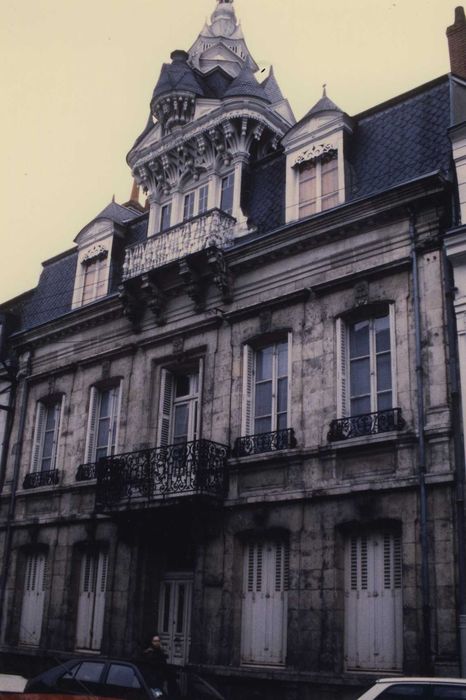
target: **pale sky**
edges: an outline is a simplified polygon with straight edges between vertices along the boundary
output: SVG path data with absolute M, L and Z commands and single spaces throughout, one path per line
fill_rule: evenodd
M 76 234 L 108 204 L 114 194 L 120 204 L 129 199 L 132 181 L 125 157 L 147 122 L 150 98 L 162 65 L 176 48 L 189 49 L 216 5 L 215 0 L 0 0 L 0 83 L 2 102 L 0 141 L 0 183 L 2 219 L 0 266 L 0 302 L 13 297 L 37 285 L 42 261 L 72 247 Z M 234 0 L 249 49 L 258 64 L 273 64 L 278 82 L 298 119 L 320 98 L 324 82 L 330 98 L 350 116 L 450 71 L 445 30 L 454 21 L 454 9 L 460 0 L 252 0 Z

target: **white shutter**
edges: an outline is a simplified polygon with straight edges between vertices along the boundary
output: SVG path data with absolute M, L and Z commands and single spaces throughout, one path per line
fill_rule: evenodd
M 202 420 L 202 407 L 203 385 L 204 366 L 204 362 L 203 358 L 199 358 L 198 377 L 198 393 L 197 406 L 195 420 L 195 439 L 198 440 L 201 438 Z
M 90 394 L 89 409 L 87 430 L 85 452 L 85 457 L 84 459 L 85 463 L 93 462 L 95 458 L 97 431 L 97 426 L 99 403 L 100 396 L 96 387 L 91 387 Z
M 346 323 L 339 317 L 336 321 L 336 360 L 337 370 L 336 374 L 337 388 L 337 417 L 340 418 L 346 417 L 348 413 L 348 401 L 347 392 L 349 377 L 348 379 L 347 336 L 347 330 Z
M 59 442 L 61 430 L 63 420 L 65 401 L 65 395 L 62 395 L 61 401 L 57 402 L 55 406 L 55 420 L 54 429 L 53 444 L 53 448 L 50 467 L 51 470 L 56 469 L 58 464 L 59 448 L 60 447 Z
M 113 454 L 118 453 L 118 445 L 121 409 L 123 380 L 120 380 L 119 385 L 114 388 L 112 396 L 111 417 L 110 425 L 111 427 L 111 431 L 109 443 L 109 450 L 108 454 Z M 114 446 L 112 451 L 112 446 Z
M 253 434 L 253 394 L 254 372 L 254 351 L 249 345 L 245 345 L 243 349 L 243 381 L 242 404 L 242 418 L 241 435 L 244 436 Z
M 76 648 L 96 651 L 100 650 L 102 639 L 105 605 L 105 598 L 107 582 L 108 556 L 106 552 L 94 552 L 88 551 L 83 556 L 81 564 L 80 587 L 76 632 Z
M 39 646 L 42 627 L 45 592 L 46 560 L 46 555 L 43 553 L 36 553 L 30 555 L 27 560 L 25 581 L 20 626 L 19 642 L 26 645 Z
M 45 405 L 39 401 L 36 405 L 36 415 L 34 432 L 33 437 L 33 445 L 31 463 L 31 472 L 40 471 L 40 462 L 42 455 L 43 443 L 47 410 Z
M 159 406 L 158 429 L 158 446 L 164 446 L 168 445 L 170 437 L 170 431 L 173 396 L 173 377 L 172 373 L 165 369 L 161 369 L 160 395 Z
M 288 361 L 288 373 L 287 388 L 288 392 L 287 401 L 287 428 L 291 428 L 293 424 L 291 418 L 291 409 L 292 405 L 291 398 L 292 372 L 292 334 L 290 331 L 288 334 L 288 347 L 287 351 Z
M 86 552 L 83 556 L 81 561 L 80 584 L 78 603 L 78 608 L 76 632 L 76 647 L 82 649 L 88 649 L 90 646 L 90 623 L 92 616 L 93 599 L 92 594 L 93 583 L 94 558 L 90 552 Z
M 100 552 L 98 558 L 96 576 L 96 582 L 94 598 L 94 609 L 92 629 L 91 649 L 97 651 L 101 649 L 105 608 L 105 600 L 107 583 L 108 563 L 108 554 L 105 552 Z
M 396 338 L 395 315 L 395 304 L 391 303 L 389 307 L 390 341 L 391 364 L 392 394 L 392 407 L 398 407 L 397 394 L 397 374 L 396 351 Z

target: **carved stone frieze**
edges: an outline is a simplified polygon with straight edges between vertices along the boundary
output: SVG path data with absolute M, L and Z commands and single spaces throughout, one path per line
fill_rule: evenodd
M 184 283 L 186 292 L 191 299 L 193 299 L 195 311 L 199 312 L 203 310 L 205 306 L 205 290 L 200 275 L 192 266 L 187 258 L 185 258 L 179 261 L 179 274 Z
M 83 256 L 81 262 L 86 265 L 90 264 L 96 260 L 105 259 L 108 255 L 108 251 L 106 247 L 101 244 L 96 244 L 87 250 Z
M 157 325 L 164 325 L 166 321 L 165 316 L 167 300 L 167 296 L 148 273 L 141 276 L 141 289 L 144 295 L 148 307 L 154 315 Z
M 232 302 L 233 298 L 233 287 L 232 276 L 222 250 L 213 247 L 209 252 L 208 264 L 213 274 L 213 280 L 220 292 L 224 303 L 228 304 Z
M 333 145 L 326 143 L 328 144 L 315 144 L 300 153 L 294 160 L 293 167 L 297 167 L 305 162 L 312 162 L 321 158 L 326 157 L 330 158 L 337 156 L 337 150 Z
M 135 332 L 140 332 L 140 323 L 142 319 L 144 311 L 144 307 L 138 285 L 137 285 L 132 281 L 121 284 L 118 289 L 118 295 L 123 307 L 123 313 L 130 321 Z

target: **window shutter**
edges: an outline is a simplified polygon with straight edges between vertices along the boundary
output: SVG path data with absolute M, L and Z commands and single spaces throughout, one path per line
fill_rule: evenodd
M 99 402 L 99 393 L 96 387 L 91 387 L 90 394 L 89 410 L 87 431 L 85 453 L 85 462 L 94 462 L 95 457 L 97 421 L 97 417 Z
M 292 332 L 288 332 L 288 348 L 287 352 L 288 358 L 288 375 L 287 388 L 288 392 L 287 401 L 287 428 L 292 428 L 291 412 L 292 402 L 291 404 L 292 368 Z
M 62 395 L 61 401 L 57 402 L 55 409 L 55 425 L 53 443 L 53 449 L 50 469 L 56 469 L 58 464 L 59 446 L 59 441 L 63 420 L 65 401 L 65 395 Z
M 111 427 L 112 433 L 110 436 L 110 446 L 114 448 L 108 453 L 113 454 L 118 453 L 118 446 L 121 410 L 122 394 L 122 388 L 123 380 L 120 380 L 119 385 L 114 389 L 112 405 L 112 410 Z
M 39 470 L 40 459 L 42 455 L 42 449 L 45 426 L 45 423 L 47 411 L 46 406 L 41 402 L 37 402 L 35 426 L 33 437 L 33 444 L 31 464 L 31 471 L 34 472 Z
M 165 369 L 161 369 L 160 395 L 158 429 L 158 446 L 164 446 L 168 445 L 170 437 L 170 429 L 173 394 L 173 377 L 172 373 Z
M 245 345 L 243 349 L 243 385 L 242 408 L 242 421 L 241 434 L 244 436 L 249 435 L 253 433 L 252 427 L 253 409 L 253 392 L 254 370 L 254 351 L 249 345 Z
M 347 329 L 343 320 L 339 317 L 336 322 L 336 355 L 337 371 L 336 375 L 337 381 L 337 414 L 338 418 L 344 417 L 348 414 L 347 391 Z
M 398 407 L 397 394 L 397 376 L 396 353 L 395 311 L 395 306 L 392 302 L 389 306 L 390 341 L 391 370 L 392 384 L 392 407 Z
M 198 403 L 197 408 L 195 430 L 196 440 L 199 440 L 201 438 L 202 418 L 202 407 L 203 403 L 202 399 L 203 395 L 203 382 L 204 366 L 204 362 L 203 358 L 199 358 L 198 379 Z

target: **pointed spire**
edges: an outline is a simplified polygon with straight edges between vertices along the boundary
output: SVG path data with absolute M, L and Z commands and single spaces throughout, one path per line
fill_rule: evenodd
M 112 199 L 112 203 L 115 203 L 115 194 L 113 194 Z
M 327 85 L 325 82 L 322 87 L 323 87 L 323 93 L 322 97 L 324 98 L 328 96 L 327 95 L 326 89 Z
M 130 201 L 137 202 L 139 202 L 139 187 L 137 183 L 135 178 L 133 178 L 133 183 L 130 196 Z
M 258 83 L 253 71 L 246 63 L 239 74 L 232 82 L 224 94 L 224 98 L 227 97 L 247 96 L 252 97 L 256 97 L 271 102 L 265 91 L 263 85 Z
M 273 66 L 271 66 L 270 69 L 269 74 L 266 79 L 262 82 L 262 86 L 266 95 L 270 100 L 272 104 L 275 104 L 282 101 L 284 97 L 282 92 L 275 77 Z
M 343 112 L 327 95 L 326 89 L 327 85 L 326 82 L 323 86 L 323 95 L 311 109 L 307 113 L 304 117 L 313 116 L 319 113 L 328 112 L 337 112 L 341 113 Z

